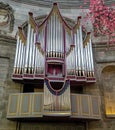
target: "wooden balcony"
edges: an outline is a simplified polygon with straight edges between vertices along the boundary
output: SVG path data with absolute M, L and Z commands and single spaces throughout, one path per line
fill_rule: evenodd
M 44 118 L 46 116 L 44 112 L 43 106 L 43 93 L 14 93 L 16 94 L 11 94 L 9 97 L 8 107 L 7 114 L 7 118 L 11 120 L 16 120 L 24 118 L 25 119 L 30 119 L 30 118 L 34 119 L 39 118 Z M 67 118 L 71 118 L 88 119 L 99 119 L 101 118 L 100 109 L 100 100 L 99 96 L 90 95 L 80 94 L 71 94 L 71 109 L 70 114 L 69 116 L 62 114 Z M 58 113 L 59 115 L 53 113 L 53 118 L 57 116 L 59 117 L 60 115 L 58 110 Z M 51 112 L 50 110 L 50 115 L 47 114 L 47 116 L 51 116 Z M 61 111 L 60 112 L 61 114 Z M 64 114 L 64 111 L 63 112 Z

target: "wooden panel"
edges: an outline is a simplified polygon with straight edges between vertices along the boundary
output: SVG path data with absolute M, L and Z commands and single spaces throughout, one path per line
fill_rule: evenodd
M 33 94 L 32 103 L 32 116 L 37 117 L 41 117 L 43 113 L 43 93 L 35 93 Z
M 31 98 L 32 94 L 28 93 L 26 93 L 24 94 L 19 95 L 21 96 L 20 98 L 20 102 L 19 115 L 21 116 L 25 116 L 23 117 L 28 116 L 31 114 L 31 100 L 32 96 Z
M 84 116 L 90 116 L 90 110 L 89 99 L 89 95 L 81 95 L 80 98 L 80 105 L 81 115 Z
M 91 99 L 91 105 L 92 113 L 92 117 L 100 117 L 100 104 L 99 100 L 100 102 L 99 97 L 95 96 L 91 96 L 90 101 Z
M 71 101 L 72 113 L 72 117 L 77 118 L 84 118 L 88 119 L 89 118 L 95 119 L 99 119 L 101 118 L 100 109 L 100 98 L 97 96 L 81 94 L 71 94 Z
M 9 100 L 8 106 L 7 117 L 10 118 L 31 117 L 42 117 L 44 113 L 43 108 L 43 93 L 21 93 L 17 94 L 14 94 L 10 95 Z M 97 119 L 101 118 L 100 109 L 100 98 L 98 96 L 79 94 L 71 94 L 71 110 L 72 116 L 70 117 L 79 118 L 84 118 L 89 119 L 87 118 Z M 54 112 L 54 116 L 57 116 L 60 114 L 59 113 L 58 111 L 57 115 Z M 109 108 L 112 112 L 111 107 Z M 108 106 L 108 103 L 107 104 Z M 65 116 L 65 113 L 64 114 Z
M 18 94 L 12 94 L 9 98 L 8 106 L 7 117 L 13 117 L 18 115 L 18 111 L 19 105 L 20 95 Z
M 71 94 L 71 106 L 72 112 L 72 116 L 76 116 L 79 115 L 79 109 L 80 111 L 79 104 L 79 95 L 75 94 Z

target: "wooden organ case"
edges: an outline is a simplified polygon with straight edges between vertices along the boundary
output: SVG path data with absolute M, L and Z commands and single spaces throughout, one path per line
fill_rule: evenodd
M 29 83 L 38 87 L 43 88 L 42 94 L 39 95 L 33 93 L 30 98 L 28 93 L 27 97 L 33 101 L 35 95 L 38 95 L 35 98 L 37 102 L 38 98 L 42 103 L 41 108 L 42 106 L 40 117 L 44 115 L 47 116 L 72 116 L 72 113 L 78 114 L 77 116 L 81 113 L 80 117 L 86 116 L 87 114 L 82 115 L 81 110 L 86 111 L 84 103 L 86 103 L 88 112 L 89 113 L 88 118 L 91 116 L 91 118 L 93 117 L 90 112 L 90 106 L 98 113 L 96 118 L 100 118 L 100 114 L 94 106 L 96 105 L 99 106 L 98 101 L 98 97 L 94 98 L 88 95 L 82 97 L 82 95 L 71 94 L 71 89 L 74 84 L 74 88 L 78 83 L 83 84 L 94 83 L 95 81 L 93 57 L 92 49 L 92 45 L 90 32 L 83 31 L 81 24 L 81 17 L 77 17 L 77 22 L 74 26 L 70 26 L 62 15 L 61 15 L 56 2 L 54 3 L 51 11 L 47 17 L 41 22 L 36 18 L 35 19 L 30 11 L 29 14 L 28 26 L 26 30 L 23 26 L 18 28 L 17 42 L 16 47 L 15 61 L 14 66 L 14 70 L 12 75 L 12 79 L 16 82 L 22 83 L 24 85 L 28 86 Z M 23 93 L 19 96 L 18 102 L 20 102 L 24 96 Z M 74 107 L 75 104 L 79 106 L 79 109 Z M 90 100 L 91 101 L 93 105 L 90 104 Z M 12 96 L 10 100 L 12 101 Z M 32 103 L 27 102 L 32 105 Z

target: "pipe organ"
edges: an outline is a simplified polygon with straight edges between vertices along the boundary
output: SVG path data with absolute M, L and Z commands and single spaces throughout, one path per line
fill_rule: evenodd
M 43 111 L 43 115 L 48 116 L 46 115 L 53 116 L 71 116 L 73 110 L 77 111 L 77 107 L 81 105 L 85 103 L 85 99 L 89 105 L 90 100 L 90 96 L 83 96 L 83 103 L 82 102 L 82 96 L 74 96 L 76 95 L 71 96 L 70 90 L 78 83 L 82 83 L 83 85 L 89 83 L 95 83 L 94 66 L 91 36 L 90 32 L 84 32 L 81 23 L 81 17 L 79 16 L 75 25 L 71 26 L 68 23 L 65 19 L 61 14 L 56 3 L 55 2 L 51 11 L 42 22 L 38 19 L 33 17 L 33 13 L 29 12 L 29 19 L 27 25 L 27 30 L 22 26 L 18 28 L 17 39 L 15 59 L 14 65 L 14 69 L 12 79 L 17 82 L 20 82 L 25 85 L 24 88 L 28 85 L 32 85 L 36 88 L 41 92 L 41 89 L 43 89 L 43 104 L 39 105 L 44 107 L 39 112 Z M 83 107 L 79 107 L 79 111 L 84 110 L 82 111 L 88 110 L 89 115 L 91 109 L 88 104 L 87 107 Z M 41 101 L 42 96 L 37 95 L 35 102 Z M 80 105 L 74 106 L 74 103 Z M 34 100 L 33 96 L 32 99 L 31 101 L 35 101 Z M 24 94 L 27 96 L 30 94 Z M 83 37 L 85 33 L 85 38 Z M 97 98 L 96 103 L 97 105 Z M 21 103 L 21 97 L 20 100 Z M 33 87 L 32 90 L 33 92 Z M 26 88 L 24 91 L 25 92 Z M 29 104 L 29 99 L 28 102 Z M 94 107 L 95 109 L 95 104 Z
M 64 81 L 66 78 L 72 80 L 77 81 L 82 80 L 86 82 L 95 82 L 94 69 L 93 55 L 92 48 L 91 36 L 90 32 L 83 32 L 83 31 L 81 24 L 81 17 L 79 16 L 77 20 L 77 22 L 74 26 L 70 26 L 61 14 L 56 3 L 55 3 L 51 11 L 47 17 L 41 22 L 43 23 L 39 23 L 39 20 L 36 20 L 31 12 L 29 13 L 28 28 L 26 32 L 23 28 L 24 27 L 19 27 L 17 38 L 17 42 L 15 59 L 13 75 L 13 79 L 19 79 L 23 80 L 25 78 L 27 79 L 31 77 L 31 78 L 36 79 L 42 77 L 44 80 L 44 78 L 48 78 L 54 80 L 59 80 Z M 83 38 L 83 33 L 87 35 Z M 27 34 L 24 33 L 27 32 Z

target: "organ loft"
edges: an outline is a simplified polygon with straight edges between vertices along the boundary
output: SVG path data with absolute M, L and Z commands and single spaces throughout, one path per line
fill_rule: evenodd
M 81 16 L 77 17 L 77 21 L 70 21 L 68 22 L 64 16 L 62 16 L 57 4 L 58 3 L 54 3 L 52 8 L 49 14 L 43 19 L 39 17 L 34 17 L 32 12 L 28 12 L 29 21 L 19 27 L 18 26 L 17 38 L 16 51 L 15 56 L 14 67 L 12 75 L 12 80 L 17 83 L 22 84 L 21 93 L 11 94 L 9 98 L 7 117 L 10 120 L 19 120 L 23 119 L 27 120 L 31 119 L 44 119 L 51 116 L 52 120 L 56 117 L 63 118 L 61 117 L 66 117 L 66 119 L 77 119 L 84 120 L 93 119 L 98 120 L 101 118 L 100 109 L 100 100 L 99 96 L 95 95 L 85 94 L 84 90 L 86 85 L 87 86 L 96 82 L 94 64 L 94 60 L 93 56 L 92 47 L 91 33 L 86 31 L 81 24 Z

